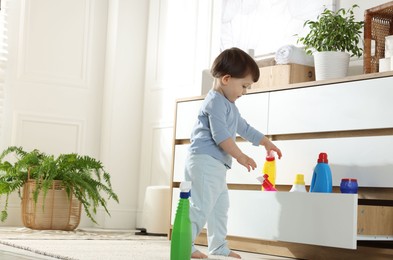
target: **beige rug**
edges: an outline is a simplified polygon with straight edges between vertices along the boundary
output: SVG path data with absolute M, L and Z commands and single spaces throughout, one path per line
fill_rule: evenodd
M 41 240 L 48 239 L 71 240 L 121 240 L 150 239 L 151 237 L 135 236 L 136 230 L 113 230 L 105 229 L 85 228 L 77 229 L 73 231 L 47 230 L 35 230 L 23 227 L 0 227 L 0 239 L 24 239 L 33 240 L 37 239 Z
M 166 237 L 146 236 L 135 235 L 135 230 L 114 230 L 92 229 L 78 229 L 74 231 L 54 231 L 46 230 L 42 231 L 23 228 L 8 228 L 0 227 L 0 244 L 5 248 L 9 248 L 18 249 L 25 252 L 33 253 L 38 255 L 50 257 L 50 259 L 76 260 L 151 260 L 170 259 L 170 242 Z M 288 259 L 284 258 L 259 254 L 254 254 L 243 252 L 237 252 L 242 255 L 243 259 L 251 260 L 272 259 Z M 209 259 L 234 259 L 228 257 L 218 256 L 209 256 Z M 203 253 L 207 253 L 206 247 L 199 247 Z
M 11 247 L 21 249 L 41 255 L 52 257 L 56 259 L 72 260 L 117 259 L 115 260 L 142 259 L 169 259 L 169 254 L 170 242 L 167 237 L 145 236 L 135 235 L 136 230 L 116 230 L 85 228 L 80 228 L 73 231 L 47 230 L 34 230 L 23 227 L 0 227 L 0 244 Z M 151 248 L 155 249 L 150 252 Z
M 49 256 L 57 259 L 70 260 L 123 260 L 138 259 L 142 260 L 146 259 L 169 259 L 169 241 L 146 241 L 130 240 L 0 240 L 1 244 L 21 249 L 45 256 Z

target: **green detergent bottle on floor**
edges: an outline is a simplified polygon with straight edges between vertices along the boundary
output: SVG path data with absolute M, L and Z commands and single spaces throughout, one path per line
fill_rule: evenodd
M 171 245 L 170 260 L 188 260 L 191 258 L 192 238 L 192 232 L 191 223 L 189 215 L 189 211 L 190 207 L 189 200 L 191 188 L 191 182 L 181 182 L 180 187 L 180 198 L 177 209 L 174 223 L 172 231 Z

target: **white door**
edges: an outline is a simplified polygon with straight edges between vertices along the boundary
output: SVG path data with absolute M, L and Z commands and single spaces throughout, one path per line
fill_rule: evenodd
M 82 0 L 37 0 L 33 1 L 23 0 L 8 1 L 8 42 L 9 48 L 7 73 L 8 77 L 5 95 L 5 112 L 3 116 L 4 126 L 1 130 L 2 141 L 1 150 L 10 145 L 22 146 L 29 151 L 35 148 L 53 154 L 76 152 L 89 155 L 95 157 L 99 157 L 101 124 L 102 97 L 104 82 L 104 68 L 106 43 L 107 11 L 108 1 Z M 11 201 L 9 215 L 19 211 L 20 200 L 15 195 L 15 199 Z M 15 223 L 7 224 L 18 224 L 19 218 L 12 218 Z

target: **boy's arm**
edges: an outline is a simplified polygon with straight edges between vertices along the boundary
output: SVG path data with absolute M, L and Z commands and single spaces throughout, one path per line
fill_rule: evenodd
M 237 132 L 244 138 L 249 141 L 254 145 L 260 145 L 264 146 L 268 155 L 271 151 L 275 151 L 277 154 L 279 159 L 281 158 L 282 154 L 279 148 L 276 147 L 268 138 L 251 126 L 241 117 L 240 116 Z
M 257 166 L 254 160 L 243 153 L 232 138 L 227 138 L 226 140 L 222 141 L 219 145 L 223 150 L 229 154 L 238 161 L 238 163 L 242 165 L 247 168 L 250 173 L 251 168 L 253 171 Z

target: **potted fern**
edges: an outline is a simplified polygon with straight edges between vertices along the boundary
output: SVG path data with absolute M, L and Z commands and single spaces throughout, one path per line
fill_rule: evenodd
M 308 26 L 310 30 L 308 34 L 304 37 L 299 37 L 297 41 L 304 45 L 307 54 L 313 54 L 315 66 L 316 80 L 344 77 L 346 76 L 349 64 L 349 58 L 355 56 L 359 58 L 362 54 L 363 50 L 359 45 L 361 39 L 361 35 L 364 25 L 364 21 L 356 21 L 353 10 L 359 6 L 355 4 L 350 8 L 346 10 L 342 8 L 336 11 L 326 9 L 318 16 L 316 21 L 308 20 L 304 23 L 304 27 Z
M 4 150 L 0 156 L 0 198 L 5 194 L 5 203 L 0 218 L 3 223 L 7 218 L 8 201 L 11 193 L 17 191 L 22 200 L 22 218 L 25 226 L 35 229 L 53 229 L 72 230 L 76 228 L 79 223 L 82 204 L 87 216 L 96 224 L 94 216 L 98 207 L 103 207 L 107 214 L 110 215 L 107 206 L 107 200 L 112 199 L 118 203 L 118 197 L 112 188 L 109 173 L 105 171 L 101 162 L 88 156 L 82 156 L 74 153 L 68 154 L 61 154 L 57 157 L 35 150 L 28 152 L 24 151 L 22 147 L 11 146 Z M 64 219 L 57 224 L 53 225 L 57 217 Z M 23 189 L 23 196 L 20 194 Z

